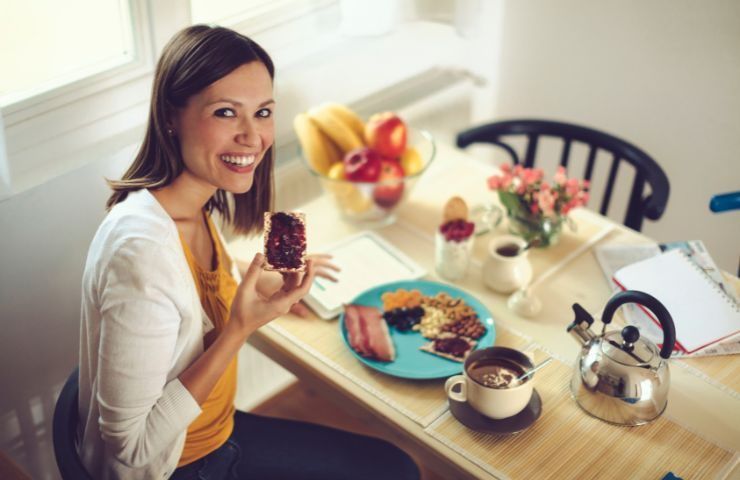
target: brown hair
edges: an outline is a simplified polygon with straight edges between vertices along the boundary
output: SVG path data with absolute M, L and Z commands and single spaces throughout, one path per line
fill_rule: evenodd
M 242 65 L 255 61 L 261 62 L 268 70 L 270 77 L 274 79 L 274 64 L 265 50 L 252 40 L 230 29 L 201 25 L 195 25 L 179 31 L 165 46 L 156 68 L 147 128 L 143 142 L 132 164 L 120 180 L 107 180 L 114 192 L 106 203 L 107 210 L 124 200 L 130 192 L 146 188 L 156 189 L 169 185 L 182 171 L 184 166 L 177 138 L 167 133 L 168 117 L 174 109 L 184 107 L 189 98 Z M 240 233 L 251 233 L 263 229 L 263 213 L 272 208 L 274 184 L 273 174 L 274 158 L 274 146 L 269 148 L 254 174 L 255 178 L 251 189 L 243 194 L 232 194 L 220 189 L 211 198 L 205 206 L 209 211 L 216 210 Z

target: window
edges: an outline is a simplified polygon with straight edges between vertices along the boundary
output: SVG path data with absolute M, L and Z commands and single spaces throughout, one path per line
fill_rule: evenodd
M 193 24 L 202 23 L 229 26 L 237 24 L 260 13 L 270 7 L 270 3 L 276 3 L 263 0 L 221 0 L 217 2 L 210 0 L 190 0 L 191 19 Z
M 0 63 L 3 67 L 3 74 L 0 78 L 0 107 L 7 106 L 73 82 L 131 62 L 135 55 L 129 4 L 128 0 L 68 0 L 61 2 L 54 0 L 4 0 L 4 11 L 0 19 L 0 44 L 7 47 L 0 50 Z M 80 17 L 95 20 L 79 22 Z

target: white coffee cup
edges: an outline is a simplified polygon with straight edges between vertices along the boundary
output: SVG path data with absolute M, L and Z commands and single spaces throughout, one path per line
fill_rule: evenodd
M 524 249 L 528 243 L 523 239 L 512 235 L 501 235 L 491 240 L 488 247 L 488 256 L 482 267 L 482 278 L 485 285 L 495 291 L 502 293 L 510 293 L 528 284 L 532 277 L 532 268 L 528 258 L 528 251 Z M 502 253 L 504 248 L 513 249 L 515 253 L 506 255 Z
M 504 419 L 515 415 L 522 411 L 530 401 L 533 391 L 533 374 L 515 386 L 499 387 L 487 386 L 472 378 L 469 374 L 469 369 L 479 361 L 490 359 L 498 359 L 520 367 L 522 373 L 534 367 L 531 359 L 525 354 L 517 350 L 505 347 L 490 347 L 474 351 L 467 357 L 464 366 L 463 374 L 448 378 L 445 384 L 445 391 L 449 398 L 461 402 L 467 402 L 474 410 L 492 419 Z M 459 393 L 453 390 L 456 385 L 460 385 Z

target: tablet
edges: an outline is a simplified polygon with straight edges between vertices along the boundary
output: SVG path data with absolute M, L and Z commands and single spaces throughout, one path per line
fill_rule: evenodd
M 338 279 L 336 283 L 323 278 L 316 278 L 309 293 L 303 301 L 322 319 L 332 319 L 340 314 L 345 303 L 349 302 L 362 292 L 377 285 L 394 281 L 418 279 L 426 273 L 424 269 L 409 257 L 374 232 L 364 231 L 349 237 L 322 250 L 322 252 L 333 255 L 333 261 L 342 271 L 331 273 Z

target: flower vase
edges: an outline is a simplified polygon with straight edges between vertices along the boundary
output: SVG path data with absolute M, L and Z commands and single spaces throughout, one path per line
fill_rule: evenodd
M 508 217 L 509 221 L 509 231 L 513 234 L 521 237 L 529 243 L 533 243 L 537 247 L 546 247 L 556 245 L 559 240 L 565 218 L 566 217 L 560 216 L 554 218 L 537 216 L 527 216 L 510 213 Z

